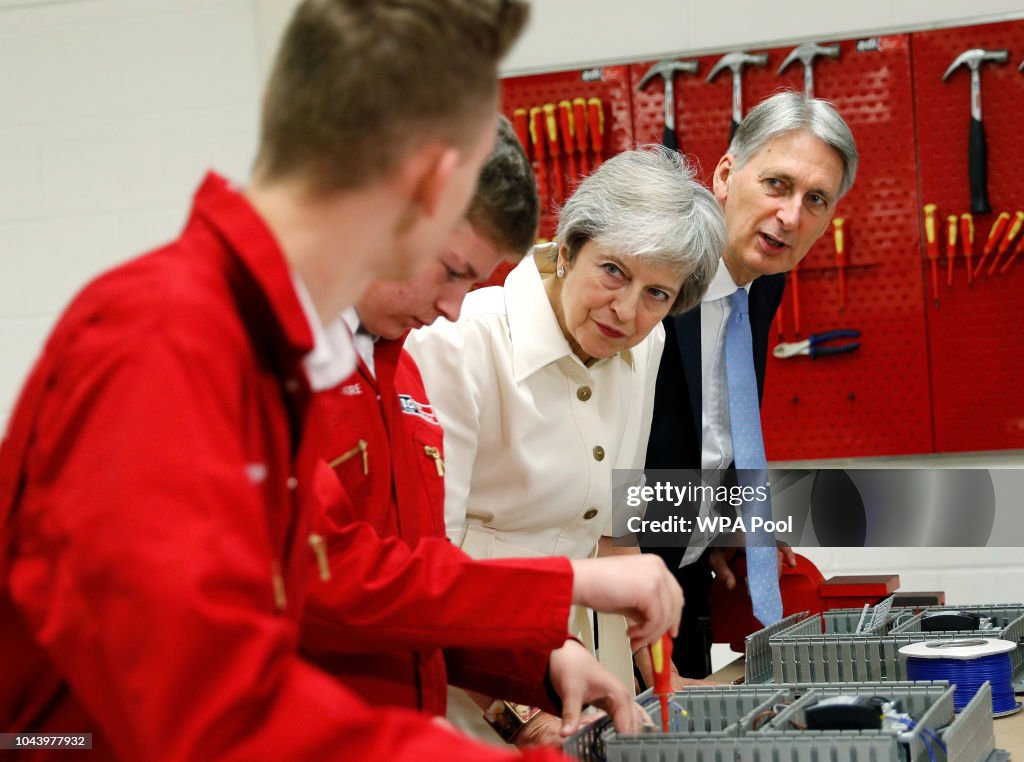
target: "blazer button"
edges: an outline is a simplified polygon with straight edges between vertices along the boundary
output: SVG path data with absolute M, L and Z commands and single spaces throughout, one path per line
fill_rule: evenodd
M 586 386 L 582 386 L 577 389 L 576 397 L 581 401 L 585 402 L 589 400 L 592 396 L 592 391 L 590 387 Z
M 592 519 L 598 515 L 598 509 L 594 508 L 590 508 L 583 514 L 583 518 L 586 520 Z
M 602 461 L 605 456 L 605 452 L 602 446 L 597 446 L 593 448 L 593 455 L 596 461 Z

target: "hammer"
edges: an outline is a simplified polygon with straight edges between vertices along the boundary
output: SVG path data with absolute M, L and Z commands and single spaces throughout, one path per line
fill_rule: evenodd
M 744 66 L 748 64 L 763 66 L 767 64 L 768 57 L 767 53 L 749 54 L 744 51 L 730 52 L 719 59 L 707 77 L 706 82 L 711 83 L 720 71 L 726 68 L 731 69 L 733 81 L 732 96 L 732 118 L 729 139 L 730 143 L 743 117 L 741 71 Z
M 824 56 L 832 58 L 838 58 L 840 51 L 839 44 L 824 46 L 814 42 L 809 42 L 800 45 L 792 50 L 776 72 L 780 74 L 794 61 L 799 59 L 804 66 L 805 74 L 804 94 L 808 98 L 814 98 L 814 84 L 812 62 L 817 56 Z
M 678 150 L 678 142 L 675 130 L 675 113 L 673 79 L 676 73 L 681 72 L 696 73 L 698 69 L 698 62 L 692 61 L 665 60 L 652 65 L 643 76 L 638 85 L 638 89 L 644 90 L 649 82 L 656 76 L 661 76 L 664 80 L 665 89 L 664 112 L 663 145 L 673 150 Z
M 989 213 L 991 209 L 987 196 L 987 154 L 986 139 L 982 119 L 980 76 L 980 65 L 984 62 L 1007 62 L 1009 52 L 1005 49 L 991 50 L 976 48 L 965 51 L 958 56 L 943 75 L 942 80 L 946 81 L 950 74 L 962 64 L 968 66 L 971 72 L 971 118 L 969 134 L 968 159 L 968 166 L 971 195 L 971 208 L 973 213 Z

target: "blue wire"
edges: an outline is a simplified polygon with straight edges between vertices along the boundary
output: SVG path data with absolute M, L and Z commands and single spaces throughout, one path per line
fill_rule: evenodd
M 937 762 L 935 754 L 930 741 L 926 737 L 922 736 L 923 740 L 925 741 L 924 745 L 931 761 L 932 762 Z
M 1016 708 L 1012 680 L 1012 666 L 1009 654 L 996 654 L 971 660 L 907 658 L 907 674 L 909 680 L 945 680 L 955 685 L 954 706 L 956 712 L 960 712 L 974 696 L 986 680 L 992 684 L 993 713 L 1009 712 Z
M 947 747 L 941 739 L 935 733 L 925 726 L 921 726 L 921 740 L 932 761 L 935 762 L 936 758 L 932 746 L 933 741 L 938 745 L 943 752 L 947 752 Z M 908 717 L 895 717 L 896 721 L 907 726 L 911 731 L 918 727 L 918 723 Z

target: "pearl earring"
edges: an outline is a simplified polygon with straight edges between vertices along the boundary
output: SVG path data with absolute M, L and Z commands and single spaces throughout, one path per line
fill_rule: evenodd
M 565 270 L 563 265 L 559 264 L 556 270 L 556 277 L 560 279 L 565 278 Z

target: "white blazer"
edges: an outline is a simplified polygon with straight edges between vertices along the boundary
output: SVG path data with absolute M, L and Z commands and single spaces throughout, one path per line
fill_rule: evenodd
M 508 276 L 504 286 L 470 292 L 457 322 L 441 319 L 429 327 L 412 332 L 406 344 L 419 367 L 436 414 L 444 429 L 445 473 L 445 518 L 448 536 L 471 555 L 481 557 L 556 555 L 582 559 L 591 555 L 601 534 L 611 534 L 612 469 L 643 470 L 652 416 L 656 376 L 664 343 L 664 330 L 660 324 L 635 348 L 587 367 L 573 353 L 560 328 L 542 283 L 554 267 L 545 256 L 528 256 Z

